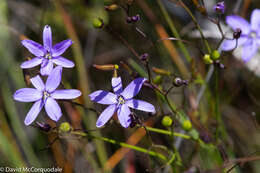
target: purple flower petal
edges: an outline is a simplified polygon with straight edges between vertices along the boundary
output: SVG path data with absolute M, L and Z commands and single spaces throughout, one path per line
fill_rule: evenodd
M 231 40 L 227 40 L 223 41 L 222 45 L 221 46 L 222 50 L 224 51 L 228 51 L 233 49 L 236 48 L 236 44 L 237 44 L 237 46 L 243 45 L 248 39 L 248 37 L 242 36 L 238 39 L 238 42 L 236 43 L 236 39 Z
M 45 89 L 45 86 L 42 80 L 39 75 L 38 75 L 34 77 L 30 79 L 30 80 L 32 84 L 37 90 L 42 91 Z
M 43 33 L 43 38 L 44 48 L 50 52 L 51 52 L 52 44 L 52 36 L 51 27 L 48 25 L 47 24 L 44 28 Z
M 121 125 L 125 128 L 129 127 L 130 123 L 131 123 L 131 119 L 130 114 L 131 113 L 130 110 L 126 104 L 122 104 L 119 108 L 117 112 L 119 121 Z
M 125 99 L 130 99 L 134 97 L 134 96 L 138 94 L 143 84 L 147 79 L 143 78 L 138 78 L 136 79 L 129 84 L 123 91 L 121 94 L 124 98 Z
M 42 63 L 40 71 L 41 75 L 46 76 L 46 75 L 50 75 L 51 71 L 52 73 L 53 67 L 53 62 L 50 60 L 44 60 Z
M 24 121 L 25 125 L 27 125 L 27 126 L 31 124 L 36 118 L 39 113 L 44 105 L 44 102 L 42 100 L 38 100 L 38 101 L 34 103 L 29 112 L 28 112 Z
M 132 99 L 127 101 L 126 100 L 125 104 L 130 107 L 134 109 L 137 109 L 142 111 L 154 113 L 156 112 L 154 106 L 151 104 L 147 102 L 140 100 Z
M 113 77 L 111 83 L 112 83 L 112 87 L 115 94 L 120 94 L 123 90 L 122 84 L 121 77 Z
M 20 67 L 24 69 L 31 68 L 36 66 L 42 63 L 42 58 L 38 57 L 36 57 L 32 59 L 27 61 L 23 62 Z
M 61 109 L 57 102 L 54 99 L 50 97 L 48 97 L 45 103 L 45 109 L 49 117 L 53 120 L 57 122 L 60 118 L 62 115 Z
M 226 23 L 230 26 L 231 26 L 233 30 L 239 29 L 238 28 L 242 30 L 242 34 L 245 35 L 249 34 L 250 30 L 250 26 L 248 22 L 246 20 L 239 16 L 235 15 L 230 15 L 232 16 L 227 16 L 226 19 Z
M 51 60 L 56 64 L 66 68 L 70 68 L 74 67 L 74 63 L 71 61 L 67 59 L 60 56 L 58 57 L 56 57 Z
M 116 110 L 117 106 L 118 105 L 115 104 L 108 106 L 100 115 L 96 123 L 96 125 L 98 128 L 103 126 L 103 125 L 107 123 L 108 120 L 112 117 Z
M 256 33 L 257 31 L 260 36 L 260 30 L 259 32 L 260 28 L 260 11 L 259 9 L 255 9 L 251 14 L 251 29 L 255 31 Z
M 48 77 L 46 83 L 46 90 L 50 93 L 54 91 L 59 85 L 61 81 L 62 73 L 62 67 L 60 66 L 58 66 L 54 68 Z
M 97 90 L 99 91 L 96 91 L 90 94 L 89 96 L 91 101 L 93 101 L 100 104 L 105 104 L 105 105 L 109 104 L 113 104 L 117 103 L 117 96 L 114 94 L 110 92 L 108 92 L 101 90 Z
M 59 43 L 55 44 L 53 48 L 52 49 L 52 56 L 55 57 L 59 56 L 65 52 L 68 47 L 70 47 L 73 42 L 69 39 L 67 40 L 65 40 Z
M 78 90 L 74 89 L 65 89 L 63 90 L 55 90 L 51 95 L 52 98 L 57 99 L 74 99 L 80 96 L 81 94 L 82 93 Z
M 33 102 L 38 100 L 42 98 L 43 95 L 44 94 L 36 89 L 32 88 L 22 88 L 18 90 L 17 90 L 13 96 L 14 100 L 22 102 Z
M 250 39 L 243 45 L 242 54 L 242 59 L 246 62 L 248 62 L 256 53 L 258 48 L 257 41 L 254 39 Z
M 44 56 L 45 52 L 44 48 L 43 47 L 43 46 L 38 43 L 31 40 L 22 40 L 21 42 L 23 45 L 25 47 L 33 54 L 38 57 L 40 57 Z

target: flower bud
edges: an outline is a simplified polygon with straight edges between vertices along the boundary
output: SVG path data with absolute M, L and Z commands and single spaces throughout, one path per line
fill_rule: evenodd
M 213 8 L 215 12 L 222 14 L 226 13 L 225 12 L 225 5 L 223 0 L 222 2 L 218 2 Z
M 49 124 L 41 122 L 36 122 L 38 128 L 43 131 L 48 132 L 50 131 L 51 127 Z
M 136 22 L 140 20 L 140 15 L 138 13 L 136 16 L 132 16 L 131 19 L 132 22 Z
M 163 126 L 167 127 L 171 126 L 173 121 L 170 116 L 164 116 L 161 122 Z
M 203 58 L 204 63 L 207 64 L 212 64 L 213 62 L 213 61 L 210 56 L 209 54 L 205 54 Z
M 110 64 L 101 65 L 93 64 L 93 67 L 100 70 L 107 71 L 111 71 L 117 68 L 115 67 L 118 67 L 118 65 Z
M 104 24 L 103 20 L 99 18 L 94 18 L 96 19 L 93 19 L 92 23 L 93 27 L 100 29 L 103 28 Z
M 167 71 L 166 70 L 154 67 L 151 69 L 156 73 L 162 75 L 167 75 L 167 76 L 171 75 L 171 72 Z
M 183 120 L 182 127 L 183 129 L 187 131 L 191 130 L 192 126 L 191 122 L 189 120 L 185 120 L 184 122 Z
M 161 75 L 157 75 L 153 80 L 154 83 L 158 85 L 162 83 L 162 76 Z
M 145 53 L 141 55 L 140 58 L 142 61 L 147 61 L 148 59 L 149 54 L 147 53 Z
M 234 31 L 233 36 L 234 39 L 239 39 L 242 33 L 242 30 L 239 28 L 238 28 Z
M 216 50 L 214 50 L 211 55 L 212 60 L 216 60 L 219 59 L 220 55 L 220 53 Z
M 105 10 L 112 11 L 116 10 L 117 8 L 118 10 L 118 5 L 114 4 L 110 4 L 112 5 L 105 6 Z
M 60 124 L 59 129 L 60 132 L 65 133 L 69 132 L 71 129 L 71 127 L 69 123 L 68 122 L 64 122 Z

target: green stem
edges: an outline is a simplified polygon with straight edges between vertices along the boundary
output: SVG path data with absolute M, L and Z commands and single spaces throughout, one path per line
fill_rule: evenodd
M 192 20 L 196 26 L 198 30 L 205 45 L 207 49 L 209 54 L 211 53 L 211 49 L 207 40 L 204 36 L 202 30 L 195 17 L 190 10 L 182 1 L 183 0 L 179 0 L 179 2 L 181 5 L 186 11 L 190 16 Z
M 187 135 L 180 133 L 170 131 L 156 128 L 146 126 L 146 128 L 145 126 L 146 130 L 153 132 L 154 132 L 166 135 L 180 137 L 186 139 L 191 139 L 191 137 Z
M 128 148 L 141 152 L 145 153 L 151 156 L 156 157 L 164 161 L 167 161 L 168 160 L 167 157 L 159 153 L 152 151 L 148 150 L 144 148 L 132 145 L 122 142 L 119 142 L 113 139 L 108 138 L 104 137 L 96 136 L 88 134 L 83 132 L 74 131 L 70 133 L 72 133 L 72 134 L 84 136 L 95 139 L 110 143 L 118 145 L 122 147 Z
M 168 24 L 172 33 L 173 33 L 174 37 L 178 38 L 180 40 L 176 42 L 180 48 L 180 49 L 183 53 L 187 61 L 190 62 L 192 58 L 191 57 L 186 47 L 181 40 L 181 38 L 177 30 L 174 25 L 173 20 L 172 21 L 167 11 L 161 1 L 162 0 L 157 0 L 157 4 L 158 3 L 160 8 L 162 12 L 164 17 L 165 17 L 166 21 Z

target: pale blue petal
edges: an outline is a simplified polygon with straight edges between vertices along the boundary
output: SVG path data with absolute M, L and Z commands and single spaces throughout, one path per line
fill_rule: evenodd
M 255 31 L 256 33 L 257 31 L 260 36 L 260 10 L 258 9 L 254 9 L 252 13 L 251 14 L 251 29 Z
M 226 18 L 226 22 L 233 30 L 240 29 L 241 29 L 243 35 L 246 35 L 250 33 L 250 26 L 248 22 L 246 20 L 239 16 L 235 15 L 230 15 L 232 16 L 227 16 Z
M 224 51 L 228 51 L 232 50 L 236 48 L 241 45 L 245 44 L 245 43 L 248 39 L 248 37 L 243 36 L 241 37 L 236 41 L 236 39 L 230 40 L 224 40 L 221 46 L 222 50 Z M 237 47 L 236 46 L 237 43 Z
M 93 101 L 100 104 L 113 104 L 117 103 L 117 96 L 114 94 L 113 93 L 101 90 L 97 90 L 99 91 L 96 91 L 90 94 L 89 96 L 91 101 Z
M 50 75 L 51 71 L 52 73 L 53 67 L 53 62 L 50 60 L 44 60 L 42 63 L 40 71 L 41 75 L 45 76 Z
M 121 77 L 113 77 L 111 83 L 112 83 L 112 87 L 115 94 L 120 94 L 123 90 L 122 84 Z
M 23 45 L 25 47 L 33 54 L 38 57 L 43 57 L 45 53 L 45 51 L 43 47 L 43 46 L 38 43 L 31 40 L 22 40 L 21 42 Z
M 81 92 L 79 90 L 75 89 L 64 89 L 62 90 L 55 90 L 51 95 L 52 98 L 57 99 L 74 99 L 80 96 L 81 94 Z
M 38 101 L 34 103 L 29 112 L 28 112 L 24 121 L 25 125 L 27 125 L 27 126 L 31 124 L 36 118 L 40 112 L 44 105 L 44 102 L 42 100 L 38 100 Z
M 125 102 L 125 104 L 131 108 L 147 112 L 155 113 L 156 111 L 155 112 L 155 107 L 151 104 L 147 102 L 140 100 L 132 99 Z
M 24 69 L 31 68 L 36 66 L 42 63 L 42 58 L 40 57 L 36 57 L 32 59 L 27 61 L 23 62 L 20 67 Z
M 73 62 L 63 57 L 59 56 L 60 57 L 56 57 L 51 60 L 56 64 L 66 68 L 71 68 L 75 66 Z
M 115 104 L 108 106 L 100 115 L 96 123 L 96 125 L 98 128 L 101 127 L 106 124 L 108 120 L 112 117 L 115 112 L 117 108 L 117 105 Z
M 58 66 L 54 68 L 48 77 L 46 83 L 46 90 L 50 93 L 54 91 L 59 85 L 61 81 L 62 73 L 62 67 L 60 66 Z
M 247 62 L 256 54 L 258 47 L 257 41 L 255 39 L 251 39 L 249 40 L 243 45 L 242 54 L 242 59 L 246 62 Z
M 143 84 L 147 79 L 143 78 L 138 78 L 134 80 L 123 90 L 124 91 L 120 94 L 125 98 L 123 99 L 130 99 L 134 97 L 134 96 L 138 94 L 141 89 Z
M 59 43 L 58 43 L 55 45 L 54 46 L 52 49 L 52 56 L 55 57 L 59 56 L 65 52 L 68 47 L 70 47 L 73 42 L 69 39 L 67 40 L 65 40 Z
M 48 115 L 52 120 L 57 122 L 60 118 L 62 115 L 61 109 L 57 102 L 52 98 L 50 97 L 48 97 L 45 103 L 45 108 L 46 112 Z
M 52 44 L 52 36 L 51 27 L 48 25 L 47 24 L 44 28 L 43 33 L 43 38 L 44 48 L 50 52 L 51 52 Z
M 14 93 L 13 97 L 14 99 L 14 100 L 22 102 L 33 102 L 38 100 L 42 98 L 43 97 L 43 93 L 40 91 L 36 89 L 32 88 L 22 88 L 18 90 Z
M 131 118 L 130 116 L 131 112 L 127 105 L 126 104 L 122 104 L 118 109 L 117 112 L 119 121 L 121 125 L 125 128 L 129 127 L 129 126 L 131 123 Z
M 40 76 L 38 75 L 30 79 L 31 82 L 34 87 L 40 91 L 43 91 L 45 88 L 45 86 Z

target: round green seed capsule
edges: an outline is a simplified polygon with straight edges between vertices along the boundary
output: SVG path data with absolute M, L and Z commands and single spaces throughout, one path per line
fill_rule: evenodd
M 212 64 L 213 62 L 213 61 L 210 56 L 209 54 L 205 54 L 203 58 L 204 63 L 207 64 Z
M 102 28 L 104 24 L 102 20 L 103 19 L 96 18 L 95 19 L 94 18 L 92 22 L 93 26 L 93 27 L 98 28 Z
M 187 131 L 191 130 L 192 126 L 191 122 L 189 120 L 185 120 L 182 124 L 183 129 Z
M 218 60 L 220 57 L 220 53 L 216 50 L 214 50 L 211 55 L 211 58 L 214 60 Z
M 161 123 L 162 123 L 163 126 L 167 127 L 171 126 L 173 121 L 170 116 L 164 116 Z
M 153 80 L 154 83 L 157 84 L 157 85 L 162 83 L 162 76 L 161 75 L 157 75 Z
M 70 131 L 71 129 L 71 127 L 69 123 L 68 122 L 65 122 L 61 123 L 59 127 L 59 131 L 65 133 Z

